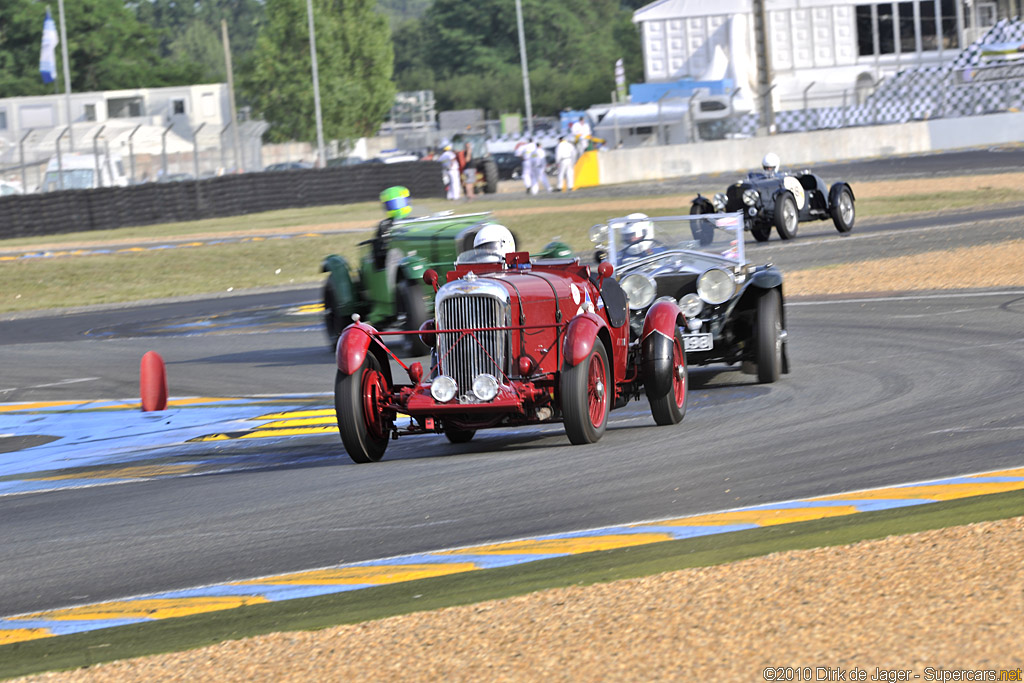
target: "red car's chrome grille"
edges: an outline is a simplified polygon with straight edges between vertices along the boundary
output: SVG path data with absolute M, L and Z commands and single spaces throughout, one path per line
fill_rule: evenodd
M 439 372 L 454 378 L 458 385 L 460 397 L 464 397 L 463 402 L 473 400 L 471 389 L 473 380 L 479 373 L 489 373 L 502 382 L 506 367 L 508 330 L 483 330 L 470 332 L 453 331 L 439 333 L 437 343 Z M 468 328 L 503 327 L 508 325 L 509 305 L 488 295 L 463 295 L 449 297 L 440 302 L 436 315 L 437 328 L 447 330 L 464 330 Z

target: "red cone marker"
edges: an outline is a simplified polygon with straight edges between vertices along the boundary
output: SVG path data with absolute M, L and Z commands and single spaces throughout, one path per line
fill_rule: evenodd
M 166 410 L 168 395 L 165 366 L 163 360 L 160 355 L 153 351 L 148 351 L 142 358 L 140 370 L 140 390 L 142 411 L 146 412 Z

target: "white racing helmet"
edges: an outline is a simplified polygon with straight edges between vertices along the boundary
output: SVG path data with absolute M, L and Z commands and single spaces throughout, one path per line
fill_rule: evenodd
M 780 165 L 780 159 L 777 154 L 770 152 L 763 157 L 762 166 L 766 173 L 773 174 L 777 172 Z
M 506 254 L 515 251 L 515 243 L 513 235 L 505 226 L 494 223 L 486 225 L 479 230 L 475 236 L 473 245 L 475 249 L 479 249 L 494 253 L 502 257 Z
M 654 227 L 652 221 L 646 220 L 648 216 L 643 213 L 633 213 L 624 217 L 629 221 L 622 231 L 624 245 L 630 254 L 640 254 L 651 247 L 654 236 Z

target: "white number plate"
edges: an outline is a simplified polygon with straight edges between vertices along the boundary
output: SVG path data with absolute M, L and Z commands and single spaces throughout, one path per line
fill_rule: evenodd
M 703 351 L 710 351 L 713 347 L 713 341 L 712 334 L 708 333 L 702 334 L 691 334 L 683 335 L 684 343 L 684 351 L 688 352 Z

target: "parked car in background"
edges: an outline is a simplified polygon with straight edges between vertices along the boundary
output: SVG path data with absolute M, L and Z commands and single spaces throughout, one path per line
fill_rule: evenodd
M 647 310 L 662 301 L 671 301 L 684 315 L 687 323 L 681 333 L 689 365 L 739 364 L 741 372 L 757 375 L 760 382 L 771 383 L 789 371 L 786 323 L 781 272 L 771 264 L 758 265 L 747 261 L 744 245 L 744 225 L 741 213 L 676 216 L 649 218 L 641 213 L 614 219 L 591 228 L 590 239 L 596 246 L 595 258 L 611 262 L 628 299 L 633 334 L 640 335 Z
M 840 180 L 829 187 L 819 176 L 805 170 L 792 174 L 781 172 L 752 172 L 711 199 L 698 195 L 691 203 L 691 214 L 709 214 L 717 212 L 742 212 L 746 229 L 760 242 L 768 241 L 773 226 L 781 239 L 788 240 L 796 237 L 800 222 L 831 219 L 839 233 L 846 234 L 853 230 L 855 218 L 855 198 L 852 190 L 846 182 Z
M 290 161 L 271 164 L 265 167 L 264 171 L 272 172 L 274 171 L 303 170 L 312 169 L 314 166 L 312 162 L 304 161 Z
M 499 179 L 503 180 L 518 179 L 522 177 L 522 159 L 511 152 L 499 152 L 491 155 L 497 166 Z
M 4 180 L 0 180 L 0 196 L 6 196 L 18 194 L 24 194 L 21 185 L 16 183 Z
M 75 189 L 90 189 L 102 187 L 123 187 L 128 185 L 128 179 L 125 173 L 122 159 L 119 155 L 107 154 L 76 154 L 69 153 L 52 157 L 48 162 L 46 171 L 40 187 L 40 192 Z
M 451 443 L 467 442 L 481 429 L 562 422 L 571 444 L 596 443 L 606 430 L 609 411 L 645 394 L 657 425 L 674 425 L 683 419 L 687 404 L 688 376 L 681 332 L 687 325 L 675 301 L 659 301 L 648 308 L 639 335 L 631 334 L 627 302 L 608 262 L 592 269 L 575 259 L 532 260 L 527 252 L 513 252 L 492 259 L 493 254 L 472 254 L 455 265 L 436 292 L 435 317 L 425 324 L 419 337 L 433 348 L 429 370 L 417 362 L 407 366 L 408 382 L 391 374 L 393 354 L 383 342 L 386 334 L 360 320 L 343 330 L 336 352 L 335 406 L 341 439 L 351 459 L 359 464 L 381 460 L 391 438 L 412 434 L 444 434 Z M 433 269 L 427 271 L 425 281 L 434 288 L 442 279 Z

